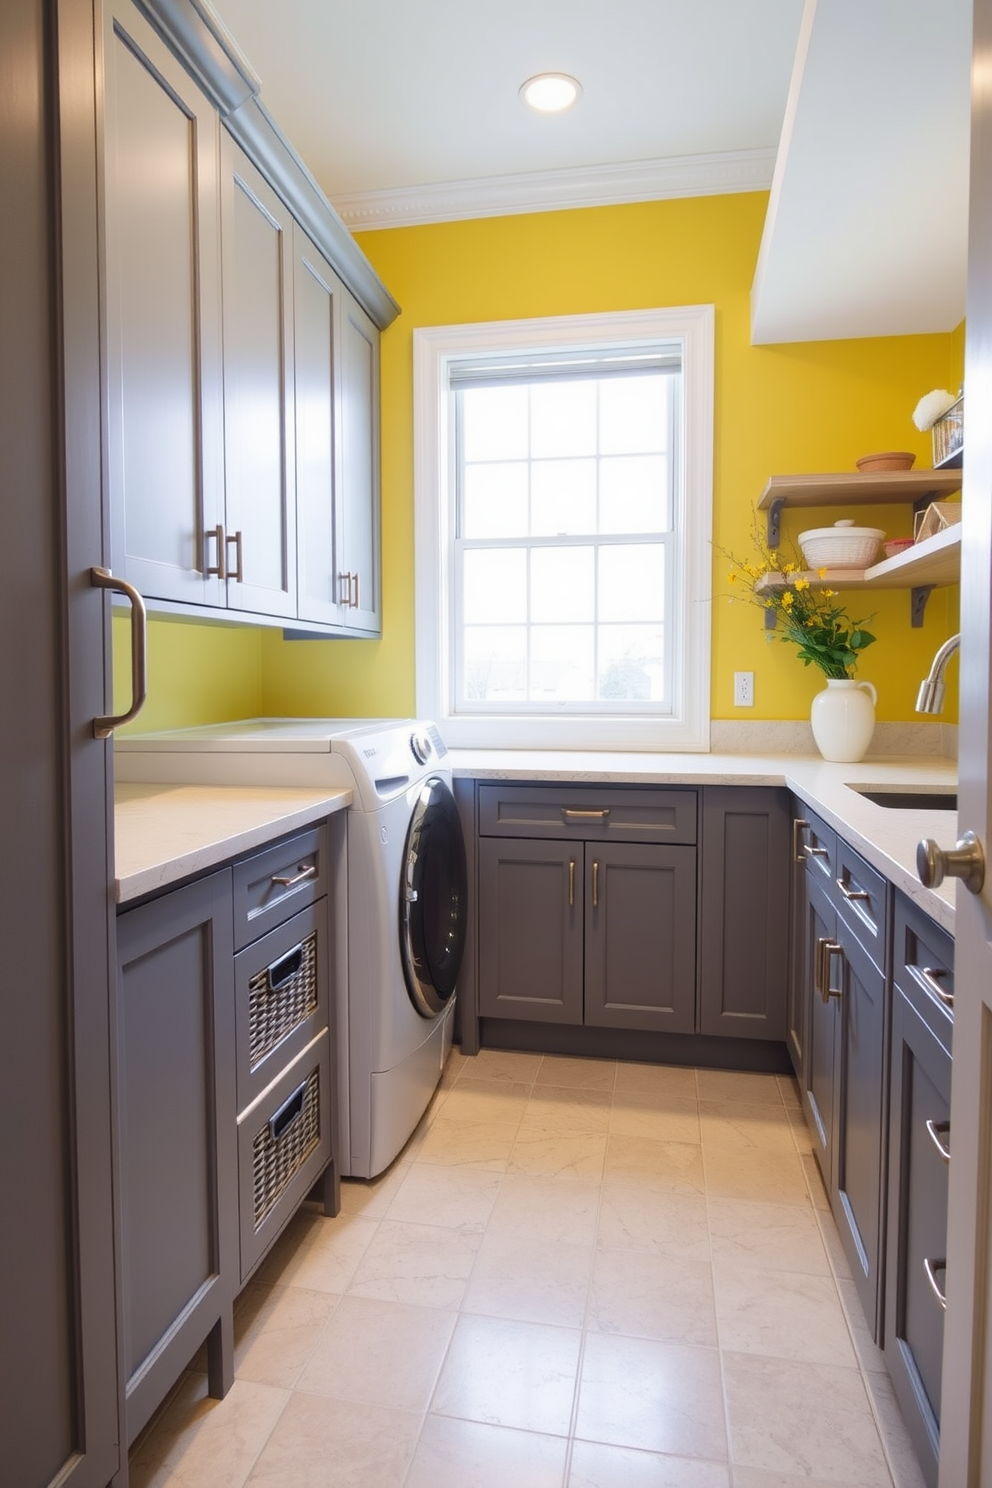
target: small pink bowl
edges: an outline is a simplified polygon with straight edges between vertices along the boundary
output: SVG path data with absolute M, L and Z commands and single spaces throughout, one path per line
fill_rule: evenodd
M 886 559 L 893 558 L 915 544 L 913 538 L 903 538 L 884 541 L 883 548 L 884 554 Z

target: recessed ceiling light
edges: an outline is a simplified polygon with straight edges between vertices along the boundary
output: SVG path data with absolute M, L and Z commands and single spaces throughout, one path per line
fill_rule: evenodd
M 519 95 L 526 104 L 540 112 L 557 112 L 569 108 L 581 97 L 582 89 L 578 81 L 569 75 L 558 73 L 544 73 L 535 76 L 526 81 L 519 90 Z

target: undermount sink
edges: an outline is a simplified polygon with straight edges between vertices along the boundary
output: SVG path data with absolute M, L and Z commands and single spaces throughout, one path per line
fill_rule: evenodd
M 957 811 L 957 791 L 950 790 L 944 791 L 929 788 L 925 790 L 874 788 L 851 787 L 856 793 L 875 804 L 889 809 L 930 810 Z

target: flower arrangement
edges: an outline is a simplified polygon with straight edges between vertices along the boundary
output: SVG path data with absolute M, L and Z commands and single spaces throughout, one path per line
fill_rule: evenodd
M 796 561 L 783 561 L 779 551 L 768 548 L 755 536 L 760 558 L 758 563 L 742 561 L 727 553 L 731 566 L 728 580 L 738 590 L 748 590 L 749 601 L 775 614 L 778 638 L 795 645 L 805 666 L 816 665 L 828 679 L 849 679 L 857 669 L 859 653 L 875 641 L 875 637 L 866 627 L 873 617 L 852 621 L 841 606 L 834 603 L 836 591 L 815 585 L 803 575 L 801 564 Z M 759 587 L 759 582 L 766 575 L 772 576 L 773 582 Z M 827 570 L 819 569 L 818 578 L 826 578 Z

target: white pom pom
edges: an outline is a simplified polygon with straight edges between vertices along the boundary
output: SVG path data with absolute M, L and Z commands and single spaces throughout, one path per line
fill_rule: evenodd
M 957 400 L 955 395 L 944 389 L 936 389 L 925 395 L 919 402 L 912 416 L 914 424 L 921 432 L 929 430 L 936 422 Z

